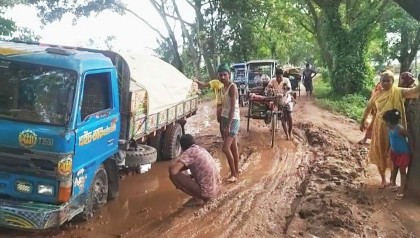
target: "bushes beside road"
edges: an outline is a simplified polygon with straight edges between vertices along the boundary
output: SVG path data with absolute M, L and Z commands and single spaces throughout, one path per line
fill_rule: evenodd
M 352 119 L 359 121 L 361 118 L 365 107 L 369 97 L 370 97 L 370 92 L 367 90 L 358 94 L 351 94 L 344 96 L 339 96 L 334 93 L 331 89 L 330 85 L 320 77 L 314 80 L 314 94 L 315 100 L 318 105 L 326 109 L 337 113 L 342 114 Z

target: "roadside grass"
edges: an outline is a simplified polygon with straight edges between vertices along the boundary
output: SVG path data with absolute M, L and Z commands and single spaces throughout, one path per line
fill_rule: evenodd
M 314 97 L 317 104 L 323 108 L 336 113 L 341 114 L 355 120 L 359 121 L 361 118 L 368 100 L 365 91 L 365 95 L 361 94 L 351 94 L 344 96 L 339 96 L 334 94 L 331 89 L 330 85 L 320 77 L 316 80 L 314 80 Z

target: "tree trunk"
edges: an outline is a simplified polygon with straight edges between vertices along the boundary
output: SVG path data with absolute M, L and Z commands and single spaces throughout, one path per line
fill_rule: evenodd
M 305 0 L 306 4 L 308 8 L 308 11 L 313 22 L 312 26 L 311 24 L 311 29 L 306 29 L 309 31 L 314 35 L 315 39 L 318 44 L 322 58 L 322 60 L 327 67 L 328 71 L 332 73 L 333 67 L 333 58 L 331 54 L 331 50 L 329 49 L 328 48 L 327 41 L 322 30 L 323 23 L 324 23 L 322 19 L 318 14 L 311 0 Z
M 332 89 L 336 94 L 343 95 L 361 92 L 364 88 L 368 75 L 368 68 L 364 57 L 367 44 L 368 43 L 364 40 L 366 36 L 353 36 L 358 33 L 345 29 L 341 20 L 340 11 L 340 1 L 330 1 L 328 4 L 321 6 L 322 10 L 325 15 L 325 22 L 322 26 L 324 35 L 320 40 L 326 39 L 325 40 L 332 57 L 332 62 L 329 63 L 331 68 L 330 72 Z M 359 25 L 358 31 L 364 31 L 367 29 L 363 29 Z
M 173 5 L 175 12 L 176 13 L 180 23 L 182 31 L 184 35 L 187 39 L 188 46 L 193 63 L 194 67 L 194 73 L 196 78 L 200 80 L 202 79 L 201 75 L 200 60 L 196 50 L 194 46 L 194 41 L 193 37 L 187 29 L 180 13 L 177 5 L 175 1 L 176 0 L 172 0 Z
M 420 144 L 420 99 L 416 99 L 416 100 L 410 103 L 407 108 L 407 117 L 408 131 L 410 135 L 410 143 L 413 149 L 413 155 L 412 160 L 410 163 L 407 182 L 408 182 L 408 189 L 416 194 L 416 196 L 420 197 L 420 187 L 418 186 L 420 183 L 420 146 L 414 146 Z
M 325 64 L 326 65 L 329 72 L 332 72 L 333 68 L 333 59 L 331 53 L 327 48 L 326 42 L 322 37 L 322 33 L 318 32 L 320 31 L 318 29 L 315 33 L 315 38 L 320 48 L 320 52 L 322 57 L 322 59 Z
M 400 74 L 404 72 L 410 71 L 411 67 L 411 65 L 412 61 L 410 61 L 406 58 L 401 62 L 400 60 Z
M 174 33 L 171 27 L 170 26 L 168 21 L 166 17 L 166 12 L 165 10 L 163 1 L 162 1 L 160 6 L 156 1 L 157 0 L 150 0 L 151 3 L 162 19 L 168 32 L 169 37 L 170 41 L 169 41 L 174 58 L 174 62 L 173 63 L 176 68 L 180 71 L 183 72 L 184 70 L 182 61 L 178 50 L 179 46 Z
M 212 63 L 212 56 L 209 51 L 207 47 L 205 45 L 203 41 L 201 36 L 204 31 L 205 20 L 203 15 L 201 11 L 201 7 L 202 5 L 201 0 L 195 0 L 194 3 L 194 7 L 196 15 L 198 30 L 197 29 L 198 39 L 198 44 L 203 57 L 206 68 L 210 79 L 212 79 L 216 78 L 216 73 L 214 67 Z M 217 39 L 216 37 L 211 37 L 212 40 Z
M 402 73 L 410 70 L 413 62 L 416 56 L 420 46 L 420 28 L 418 29 L 414 39 L 410 39 L 410 35 L 407 29 L 403 28 L 405 29 L 401 29 L 400 53 L 398 60 L 400 64 L 400 73 Z

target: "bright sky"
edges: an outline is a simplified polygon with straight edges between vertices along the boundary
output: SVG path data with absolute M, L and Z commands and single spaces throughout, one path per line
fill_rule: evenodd
M 35 34 L 41 36 L 41 43 L 47 43 L 71 46 L 87 46 L 89 39 L 93 39 L 96 44 L 93 48 L 106 48 L 104 42 L 107 36 L 115 35 L 114 46 L 114 50 L 127 50 L 135 52 L 140 52 L 148 54 L 153 54 L 152 49 L 158 46 L 156 40 L 159 36 L 145 24 L 130 13 L 122 16 L 108 11 L 103 12 L 98 15 L 79 19 L 76 25 L 73 25 L 73 16 L 69 14 L 64 16 L 62 20 L 42 27 L 41 20 L 37 17 L 37 12 L 35 8 L 24 6 L 17 6 L 6 12 L 5 16 L 14 20 L 19 27 L 27 27 L 33 30 Z M 161 31 L 163 35 L 167 36 L 167 31 L 162 20 L 148 0 L 124 0 L 128 8 L 132 10 L 145 19 L 153 26 Z M 194 13 L 192 8 L 183 0 L 176 0 L 180 11 L 183 15 L 184 20 L 192 22 L 194 18 Z M 177 27 L 176 32 L 180 41 L 182 40 L 179 27 Z

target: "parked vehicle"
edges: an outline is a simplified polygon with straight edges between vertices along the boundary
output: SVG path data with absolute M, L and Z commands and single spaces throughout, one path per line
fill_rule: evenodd
M 231 77 L 234 83 L 237 85 L 239 98 L 239 104 L 242 108 L 243 107 L 248 104 L 248 80 L 246 67 L 246 63 L 240 63 L 236 64 L 233 64 L 232 68 Z
M 100 51 L 81 48 L 59 47 L 50 45 L 30 44 L 0 41 L 0 222 L 0 226 L 24 229 L 44 229 L 58 226 L 76 216 L 86 220 L 90 218 L 109 200 L 114 199 L 118 196 L 119 180 L 119 172 L 131 168 L 137 170 L 146 169 L 156 160 L 158 155 L 167 159 L 175 158 L 181 151 L 178 138 L 183 134 L 186 119 L 197 112 L 197 97 L 192 89 L 193 83 L 172 66 L 156 58 L 136 55 L 124 55 L 109 51 Z
M 247 62 L 248 80 L 248 86 L 249 88 L 253 88 L 259 86 L 254 80 L 256 75 L 257 75 L 259 69 L 261 69 L 263 74 L 269 75 L 268 76 L 270 80 L 275 77 L 275 70 L 278 64 L 278 60 L 267 59 L 269 60 L 254 60 Z M 268 84 L 268 80 L 267 82 L 262 82 L 264 87 Z

